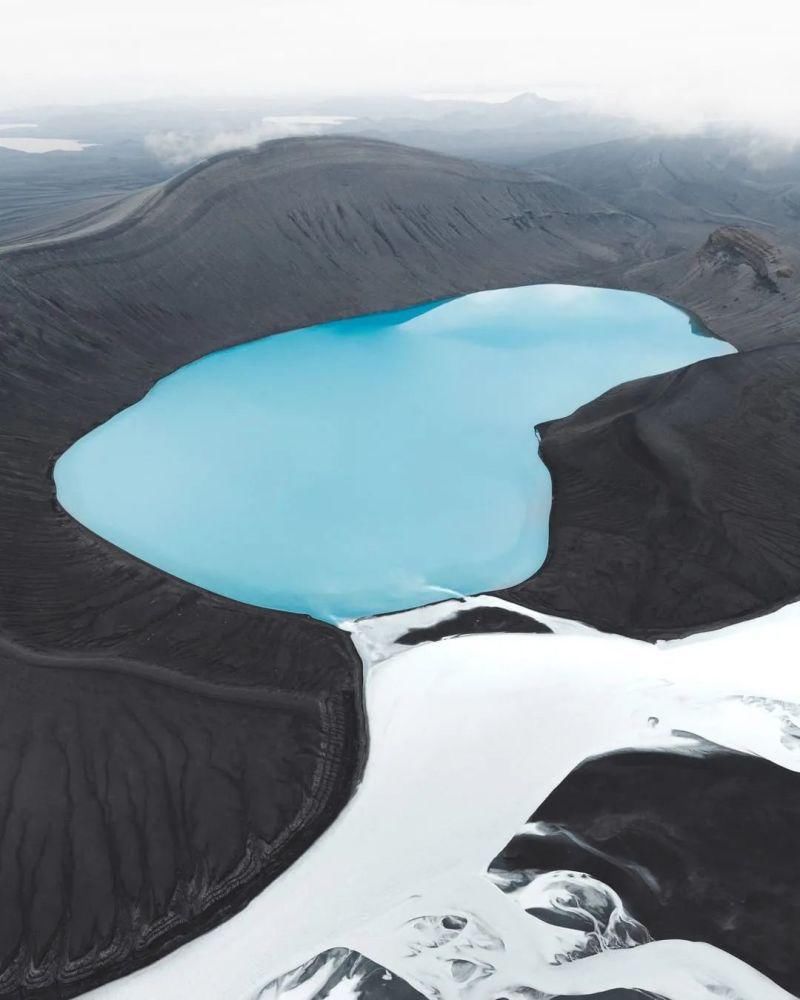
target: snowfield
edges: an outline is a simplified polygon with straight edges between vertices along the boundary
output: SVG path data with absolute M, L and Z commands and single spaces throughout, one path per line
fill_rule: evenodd
M 562 872 L 521 887 L 502 886 L 486 873 L 491 861 L 553 789 L 585 759 L 626 748 L 649 748 L 691 753 L 708 752 L 708 744 L 762 757 L 791 770 L 800 770 L 800 684 L 795 655 L 800 643 L 800 606 L 792 605 L 759 619 L 679 641 L 653 645 L 596 632 L 579 624 L 537 615 L 555 634 L 481 635 L 446 639 L 409 648 L 396 642 L 407 631 L 492 599 L 472 597 L 398 615 L 346 623 L 365 662 L 370 751 L 364 778 L 352 801 L 310 851 L 235 918 L 148 968 L 88 994 L 97 1000 L 253 1000 L 297 991 L 297 1000 L 314 994 L 289 973 L 328 949 L 349 949 L 368 957 L 428 996 L 485 1000 L 527 992 L 528 996 L 582 995 L 620 987 L 647 990 L 671 1000 L 778 1000 L 790 995 L 749 966 L 708 944 L 684 941 L 651 941 L 609 888 L 593 881 L 581 898 L 605 900 L 616 915 L 606 928 L 609 950 L 585 957 L 579 934 L 530 918 L 516 897 L 525 892 L 539 907 L 554 906 L 586 875 Z

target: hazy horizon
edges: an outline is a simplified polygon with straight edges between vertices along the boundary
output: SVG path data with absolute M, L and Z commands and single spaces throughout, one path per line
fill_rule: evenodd
M 333 5 L 311 0 L 230 0 L 226 3 L 147 0 L 110 6 L 97 0 L 76 0 L 68 6 L 54 0 L 5 0 L 3 61 L 0 65 L 0 108 L 190 99 L 263 98 L 310 100 L 332 97 L 443 94 L 469 97 L 528 92 L 578 99 L 595 110 L 632 115 L 676 128 L 722 118 L 795 134 L 800 108 L 800 73 L 795 67 L 800 12 L 787 0 L 769 5 L 769 18 L 756 19 L 751 8 L 713 0 L 703 4 L 682 0 L 656 7 L 631 0 L 563 3 L 557 7 L 533 0 L 407 0 L 403 4 L 345 0 Z

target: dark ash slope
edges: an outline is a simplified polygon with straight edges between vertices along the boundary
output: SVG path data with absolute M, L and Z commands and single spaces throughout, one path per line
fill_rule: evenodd
M 83 235 L 0 253 L 0 547 L 0 696 L 2 711 L 0 889 L 7 906 L 0 934 L 0 997 L 69 997 L 154 959 L 240 908 L 318 836 L 350 795 L 365 751 L 360 665 L 347 636 L 315 620 L 235 604 L 179 582 L 121 552 L 76 524 L 55 503 L 52 463 L 73 441 L 143 395 L 157 378 L 206 353 L 253 337 L 337 316 L 402 306 L 478 288 L 544 280 L 602 280 L 608 269 L 633 263 L 642 224 L 549 179 L 455 161 L 377 142 L 323 139 L 278 141 L 253 152 L 226 154 L 114 212 L 101 214 Z
M 621 138 L 576 149 L 566 149 L 529 161 L 533 167 L 651 222 L 658 240 L 668 252 L 688 248 L 700 240 L 709 227 L 732 225 L 800 234 L 800 155 L 787 144 L 756 133 L 711 126 L 703 130 L 685 135 L 660 134 Z
M 800 343 L 705 360 L 682 370 L 621 385 L 562 419 L 540 426 L 540 452 L 552 474 L 554 495 L 548 557 L 542 569 L 530 579 L 499 594 L 518 604 L 585 621 L 602 629 L 644 639 L 671 638 L 765 612 L 800 597 L 800 463 Z

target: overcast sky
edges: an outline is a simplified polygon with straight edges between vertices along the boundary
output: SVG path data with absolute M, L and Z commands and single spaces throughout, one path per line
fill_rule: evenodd
M 502 92 L 537 90 L 549 94 L 581 94 L 608 106 L 680 122 L 702 115 L 734 117 L 780 124 L 791 132 L 800 122 L 800 0 L 504 0 L 193 0 L 0 0 L 0 108 L 40 103 L 80 103 L 173 96 L 259 95 L 270 96 L 359 93 Z

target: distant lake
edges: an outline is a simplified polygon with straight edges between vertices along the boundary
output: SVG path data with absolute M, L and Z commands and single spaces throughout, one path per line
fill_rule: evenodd
M 619 383 L 734 351 L 727 343 L 698 334 L 686 313 L 640 293 L 555 285 L 540 285 L 469 295 L 435 305 L 323 324 L 211 354 L 159 381 L 145 397 L 78 441 L 56 462 L 55 477 L 59 501 L 77 520 L 122 548 L 176 576 L 239 601 L 336 620 L 411 607 L 441 599 L 443 592 L 477 593 L 517 583 L 532 574 L 546 557 L 551 490 L 548 472 L 538 457 L 534 424 L 569 413 Z
M 95 144 L 89 143 L 84 143 L 74 139 L 22 136 L 0 136 L 0 148 L 34 154 L 40 154 L 52 152 L 80 152 Z M 9 129 L 16 128 L 31 128 L 36 126 L 26 125 L 4 126 Z

